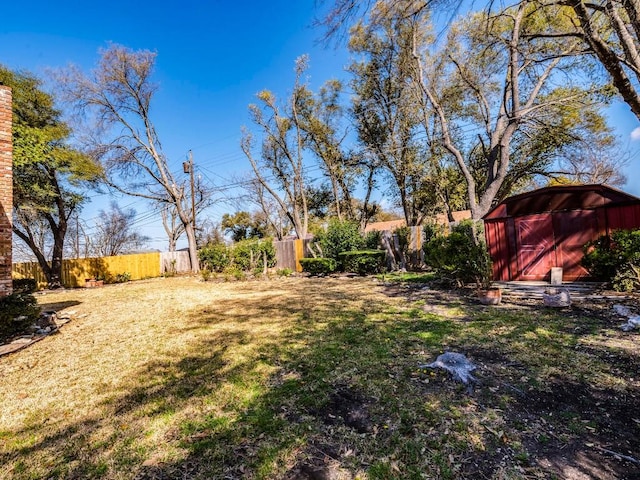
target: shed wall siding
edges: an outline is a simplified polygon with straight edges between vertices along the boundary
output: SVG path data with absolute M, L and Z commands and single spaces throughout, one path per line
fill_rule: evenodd
M 490 256 L 493 260 L 492 265 L 494 280 L 507 281 L 511 278 L 509 266 L 511 255 L 509 250 L 507 229 L 507 225 L 505 221 L 494 221 L 485 223 L 485 234 Z
M 493 264 L 493 279 L 498 281 L 521 280 L 549 280 L 550 268 L 556 266 L 563 268 L 563 280 L 570 281 L 588 279 L 588 272 L 581 266 L 582 248 L 587 242 L 618 229 L 631 229 L 640 228 L 640 205 L 622 205 L 591 210 L 575 210 L 489 220 L 485 221 L 485 235 L 489 251 Z M 523 238 L 525 230 L 528 237 L 533 233 L 536 238 Z
M 631 229 L 640 228 L 640 205 L 626 205 L 622 206 L 610 207 L 605 210 L 606 214 L 608 231 L 610 232 L 614 230 L 623 229 Z

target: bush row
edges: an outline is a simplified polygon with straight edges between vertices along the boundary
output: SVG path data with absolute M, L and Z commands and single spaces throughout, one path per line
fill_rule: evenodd
M 237 242 L 232 246 L 228 246 L 223 243 L 212 243 L 201 248 L 198 253 L 201 269 L 211 272 L 221 273 L 232 270 L 242 272 L 255 272 L 263 270 L 265 262 L 267 267 L 275 267 L 276 259 L 275 249 L 273 243 L 270 239 L 250 239 Z
M 385 264 L 385 252 L 378 249 L 380 242 L 380 232 L 372 232 L 362 235 L 356 222 L 331 220 L 326 230 L 317 235 L 313 247 L 320 253 L 321 257 L 301 259 L 300 262 L 304 271 L 313 274 L 328 274 L 337 270 L 362 274 L 373 274 L 383 271 Z

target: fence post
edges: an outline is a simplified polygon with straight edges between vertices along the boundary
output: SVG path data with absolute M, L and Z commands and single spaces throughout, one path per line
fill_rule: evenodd
M 301 239 L 294 240 L 295 260 L 295 268 L 296 272 L 302 272 L 302 266 L 299 261 L 302 258 L 304 258 L 304 241 Z

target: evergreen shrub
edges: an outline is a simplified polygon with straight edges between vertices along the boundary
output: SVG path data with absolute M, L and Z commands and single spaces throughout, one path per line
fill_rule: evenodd
M 474 237 L 474 228 L 473 221 L 466 220 L 453 227 L 448 235 L 436 230 L 429 230 L 429 240 L 425 242 L 423 248 L 425 255 L 425 263 L 434 269 L 435 273 L 443 280 L 451 282 L 460 286 L 474 282 L 479 286 L 487 287 L 490 283 L 492 275 L 491 262 L 480 225 L 476 225 L 477 233 L 477 241 Z
M 32 278 L 24 278 L 20 279 L 13 279 L 12 284 L 13 292 L 17 294 L 18 293 L 34 293 L 37 289 L 37 281 Z
M 307 272 L 313 275 L 318 275 L 329 274 L 335 271 L 337 266 L 336 260 L 332 258 L 303 258 L 299 260 L 301 265 L 304 272 Z
M 362 250 L 358 251 L 353 251 L 343 252 L 339 254 L 340 262 L 344 271 L 348 272 L 357 273 L 363 275 L 380 273 L 384 270 L 385 262 L 385 252 L 381 250 Z
M 587 243 L 584 247 L 584 256 L 581 263 L 595 279 L 608 282 L 613 289 L 619 291 L 632 291 L 640 288 L 640 229 L 633 230 L 615 230 L 610 236 L 604 235 L 593 241 Z
M 0 299 L 0 339 L 6 339 L 15 334 L 22 332 L 36 321 L 39 315 L 40 311 L 34 296 L 28 293 L 15 293 Z
M 363 248 L 366 250 L 375 250 L 380 248 L 382 243 L 382 233 L 379 231 L 370 231 L 365 234 L 363 244 Z
M 231 256 L 228 247 L 223 243 L 212 243 L 203 247 L 198 251 L 198 255 L 201 269 L 205 269 L 211 272 L 223 272 L 230 263 L 231 261 Z
M 339 221 L 334 219 L 330 221 L 326 231 L 321 233 L 317 236 L 318 242 L 322 250 L 322 255 L 326 258 L 331 258 L 335 260 L 339 260 L 339 254 L 347 251 L 360 250 L 364 245 L 364 240 L 361 234 L 357 223 L 349 221 Z

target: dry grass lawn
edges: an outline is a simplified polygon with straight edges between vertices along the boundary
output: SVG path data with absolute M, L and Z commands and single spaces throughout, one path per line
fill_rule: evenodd
M 562 313 L 532 306 L 480 307 L 462 297 L 401 284 L 390 285 L 373 278 L 338 279 L 289 278 L 264 281 L 217 283 L 191 278 L 165 278 L 87 289 L 48 292 L 37 297 L 42 307 L 68 313 L 73 319 L 58 332 L 22 351 L 0 358 L 0 479 L 66 478 L 145 479 L 202 478 L 336 478 L 632 478 L 640 448 L 640 357 L 636 334 L 625 334 L 616 329 L 617 321 L 604 315 L 606 307 L 576 307 Z M 479 383 L 471 394 L 443 373 L 417 369 L 447 349 L 463 352 L 478 364 Z

